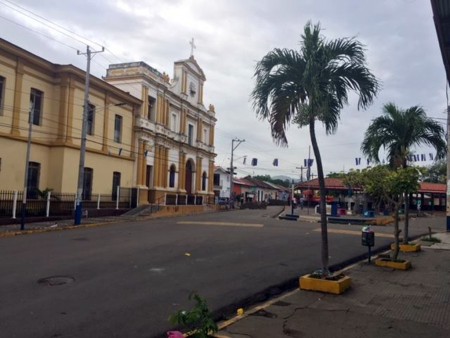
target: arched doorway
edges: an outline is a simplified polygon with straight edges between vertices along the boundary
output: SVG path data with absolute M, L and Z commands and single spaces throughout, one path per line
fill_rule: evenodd
M 188 160 L 186 163 L 185 178 L 185 187 L 187 195 L 192 195 L 193 193 L 193 189 L 192 191 L 193 185 L 193 172 L 194 170 L 192 160 Z
M 174 188 L 175 186 L 175 184 L 176 168 L 174 164 L 173 163 L 170 167 L 169 176 L 169 186 L 170 188 Z

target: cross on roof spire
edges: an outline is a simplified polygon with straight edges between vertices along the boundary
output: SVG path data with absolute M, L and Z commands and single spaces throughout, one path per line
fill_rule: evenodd
M 194 38 L 192 38 L 192 39 L 189 43 L 191 46 L 191 55 L 189 56 L 193 57 L 194 49 L 196 49 L 196 46 L 194 42 Z

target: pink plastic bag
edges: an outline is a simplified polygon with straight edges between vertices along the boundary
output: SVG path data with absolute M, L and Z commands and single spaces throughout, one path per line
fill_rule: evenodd
M 184 338 L 184 336 L 181 332 L 177 331 L 169 331 L 168 333 L 167 331 L 168 338 Z

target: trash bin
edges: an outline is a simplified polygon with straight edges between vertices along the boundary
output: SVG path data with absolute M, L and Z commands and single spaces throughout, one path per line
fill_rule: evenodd
M 375 243 L 375 235 L 370 226 L 366 226 L 362 228 L 361 238 L 361 242 L 363 246 L 373 247 Z
M 368 210 L 364 212 L 364 217 L 371 218 L 375 217 L 375 214 L 373 210 Z
M 337 207 L 337 203 L 332 203 L 331 208 L 331 214 L 332 216 L 336 216 L 338 215 L 337 210 L 338 210 Z
M 347 213 L 346 209 L 345 208 L 341 208 L 338 210 L 338 214 L 341 216 L 345 216 Z

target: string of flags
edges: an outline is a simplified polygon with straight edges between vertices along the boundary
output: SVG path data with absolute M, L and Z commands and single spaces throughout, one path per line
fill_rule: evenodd
M 313 165 L 314 160 L 312 159 L 304 159 L 304 166 L 307 167 L 312 167 Z
M 412 162 L 427 161 L 426 156 L 426 154 L 422 154 L 418 155 L 409 155 L 408 158 L 409 161 Z M 433 157 L 434 157 L 432 153 L 429 153 L 429 160 L 432 161 L 433 161 Z
M 258 159 L 256 158 L 252 158 L 251 163 L 252 166 L 257 166 L 258 164 Z M 279 164 L 279 160 L 276 158 L 275 158 L 272 163 L 273 166 L 278 166 Z M 244 157 L 243 159 L 243 163 L 245 166 L 246 162 L 246 157 Z
M 413 154 L 408 156 L 408 161 L 413 162 L 420 162 L 427 161 L 427 157 L 426 154 Z M 355 162 L 356 166 L 361 165 L 361 158 L 359 157 L 357 158 L 355 158 Z M 434 157 L 435 156 L 431 153 L 429 153 L 429 160 L 432 161 L 433 161 Z M 369 166 L 371 162 L 367 159 L 367 166 Z M 385 163 L 385 159 L 381 162 L 384 164 Z
M 314 162 L 314 159 L 304 159 L 304 165 L 307 169 L 307 167 L 312 167 Z M 256 158 L 252 158 L 251 163 L 252 166 L 257 166 L 258 164 L 258 159 Z M 272 164 L 274 166 L 278 166 L 279 164 L 279 160 L 278 158 L 274 158 Z M 243 165 L 247 165 L 246 164 L 247 156 L 243 157 Z

